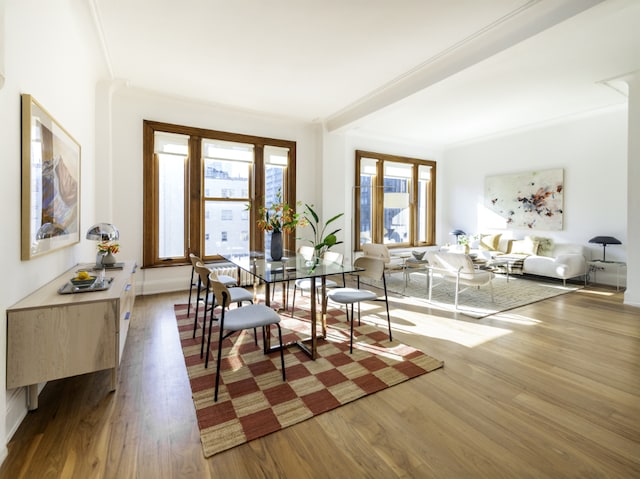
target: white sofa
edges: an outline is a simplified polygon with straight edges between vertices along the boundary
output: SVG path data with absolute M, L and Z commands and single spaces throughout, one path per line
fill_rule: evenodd
M 564 285 L 568 279 L 586 275 L 587 261 L 590 257 L 588 248 L 579 244 L 565 243 L 556 243 L 549 238 L 533 237 L 528 237 L 522 240 L 504 239 L 500 237 L 493 245 L 494 249 L 485 240 L 478 248 L 474 248 L 473 252 L 486 258 L 506 259 L 512 265 L 521 266 L 521 271 L 518 267 L 510 269 L 512 274 L 527 274 L 562 279 Z

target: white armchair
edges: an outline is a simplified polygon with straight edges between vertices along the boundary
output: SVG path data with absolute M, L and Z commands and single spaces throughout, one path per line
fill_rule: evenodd
M 489 271 L 476 269 L 470 256 L 458 253 L 429 251 L 427 254 L 427 258 L 429 265 L 429 301 L 431 301 L 432 293 L 432 289 L 434 285 L 433 274 L 437 273 L 441 275 L 444 281 L 455 283 L 455 308 L 458 309 L 458 298 L 460 293 L 471 287 L 477 287 L 489 285 L 492 301 L 494 300 L 492 282 L 494 274 Z

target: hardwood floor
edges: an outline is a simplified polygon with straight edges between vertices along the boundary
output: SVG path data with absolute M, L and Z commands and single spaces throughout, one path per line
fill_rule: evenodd
M 391 301 L 394 337 L 446 362 L 444 368 L 359 400 L 266 437 L 222 453 L 206 460 L 202 453 L 192 400 L 172 309 L 173 304 L 186 302 L 187 293 L 138 297 L 121 366 L 119 387 L 115 393 L 109 393 L 109 372 L 100 372 L 48 383 L 40 395 L 40 409 L 28 415 L 8 445 L 9 454 L 0 470 L 1 478 L 73 477 L 78 478 L 347 478 L 640 478 L 640 309 L 622 305 L 622 294 L 606 288 L 590 288 L 479 320 L 428 310 L 424 304 L 395 297 Z

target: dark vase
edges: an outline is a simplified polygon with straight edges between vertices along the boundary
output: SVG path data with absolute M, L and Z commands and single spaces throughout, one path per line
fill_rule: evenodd
M 279 231 L 274 231 L 271 236 L 271 240 L 270 251 L 272 260 L 277 261 L 281 260 L 283 254 L 282 233 Z

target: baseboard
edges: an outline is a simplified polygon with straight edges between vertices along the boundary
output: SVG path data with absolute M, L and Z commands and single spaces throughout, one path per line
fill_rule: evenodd
M 5 444 L 9 442 L 28 413 L 27 404 L 27 396 L 26 387 L 20 387 L 6 392 L 11 394 L 7 396 L 7 403 L 5 419 L 6 433 L 6 439 Z M 38 392 L 40 392 L 41 388 L 40 386 Z
M 168 278 L 164 279 L 154 280 L 150 281 L 148 280 L 136 285 L 137 289 L 137 294 L 142 295 L 148 295 L 183 291 L 188 288 L 188 284 L 185 285 L 184 278 Z

